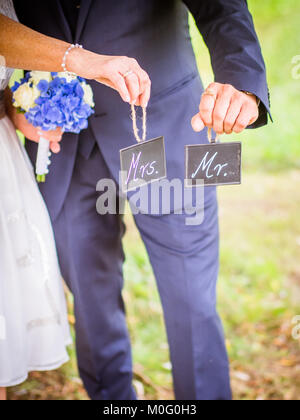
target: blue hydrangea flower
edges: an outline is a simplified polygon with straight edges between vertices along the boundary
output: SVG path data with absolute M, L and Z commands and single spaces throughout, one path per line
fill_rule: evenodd
M 25 113 L 27 120 L 36 127 L 40 127 L 43 131 L 53 130 L 59 127 L 65 132 L 79 133 L 82 130 L 87 128 L 88 124 L 88 119 L 94 112 L 92 108 L 84 102 L 84 91 L 81 84 L 86 81 L 79 76 L 68 83 L 65 77 L 58 77 L 56 72 L 51 72 L 53 79 L 50 83 L 45 80 L 40 80 L 37 87 L 40 92 L 40 96 L 35 101 L 35 106 Z M 15 82 L 12 91 L 16 91 L 21 84 L 28 82 L 30 75 L 28 72 L 20 82 Z
M 41 93 L 45 93 L 47 92 L 49 87 L 49 83 L 45 80 L 40 80 L 40 81 L 37 86 L 37 87 L 40 91 Z

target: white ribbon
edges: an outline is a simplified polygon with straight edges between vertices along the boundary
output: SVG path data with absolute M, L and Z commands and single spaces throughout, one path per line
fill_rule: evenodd
M 36 164 L 36 174 L 39 175 L 45 175 L 48 173 L 49 157 L 49 152 L 50 144 L 48 140 L 42 137 L 40 137 L 39 141 L 37 157 Z

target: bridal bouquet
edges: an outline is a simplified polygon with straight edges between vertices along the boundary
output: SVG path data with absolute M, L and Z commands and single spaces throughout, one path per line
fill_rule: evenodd
M 24 113 L 26 118 L 33 126 L 38 127 L 44 131 L 54 130 L 59 127 L 64 132 L 78 133 L 83 129 L 87 128 L 89 116 L 94 113 L 93 108 L 95 106 L 93 98 L 93 93 L 91 88 L 83 78 L 63 72 L 55 73 L 35 71 L 30 71 L 20 81 L 15 83 L 11 89 L 13 93 L 13 104 L 20 112 Z M 45 182 L 45 177 L 48 172 L 49 156 L 49 141 L 41 137 L 39 143 L 36 166 L 37 181 L 41 182 Z

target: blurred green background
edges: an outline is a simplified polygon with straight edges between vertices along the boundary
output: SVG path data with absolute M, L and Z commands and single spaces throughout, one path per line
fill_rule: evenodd
M 292 319 L 300 313 L 300 191 L 300 109 L 299 104 L 300 80 L 292 77 L 293 65 L 292 58 L 300 54 L 300 0 L 250 0 L 249 4 L 259 36 L 267 66 L 274 123 L 255 131 L 248 131 L 239 136 L 243 143 L 243 185 L 236 187 L 223 187 L 219 189 L 221 231 L 221 268 L 219 284 L 219 310 L 225 326 L 232 373 L 232 384 L 235 398 L 256 400 L 271 399 L 300 399 L 300 342 L 292 338 Z M 173 399 L 171 369 L 161 307 L 152 271 L 145 250 L 131 218 L 127 217 L 128 230 L 125 240 L 126 255 L 124 296 L 127 306 L 128 322 L 133 344 L 134 367 L 135 377 L 134 382 L 140 398 L 155 399 Z M 76 368 L 74 347 L 70 350 L 72 361 L 59 371 L 47 373 L 33 373 L 26 383 L 10 390 L 10 399 L 86 399 Z M 208 52 L 191 18 L 191 33 L 201 75 L 206 85 L 213 80 Z M 74 324 L 72 312 L 72 297 L 68 295 L 70 322 Z

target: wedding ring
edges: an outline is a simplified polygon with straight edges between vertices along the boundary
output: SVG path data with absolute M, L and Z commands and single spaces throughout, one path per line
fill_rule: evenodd
M 202 95 L 203 96 L 210 96 L 214 98 L 215 101 L 217 97 L 217 96 L 213 90 L 209 89 L 207 89 L 207 91 L 206 89 Z
M 125 78 L 134 73 L 133 72 L 132 70 L 128 70 L 125 74 L 123 74 L 124 79 Z

